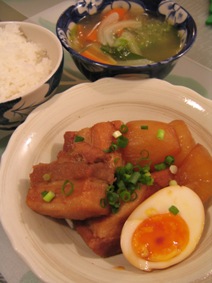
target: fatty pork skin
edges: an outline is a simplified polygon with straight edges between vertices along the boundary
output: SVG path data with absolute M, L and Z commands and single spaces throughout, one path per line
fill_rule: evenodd
M 115 170 L 116 166 L 122 165 L 122 158 L 121 154 L 117 152 L 113 153 L 105 153 L 104 150 L 112 143 L 112 134 L 122 123 L 120 120 L 113 122 L 105 122 L 96 124 L 92 127 L 83 129 L 77 132 L 66 132 L 64 136 L 64 142 L 63 149 L 58 153 L 57 160 L 48 163 L 41 163 L 33 166 L 33 170 L 30 176 L 30 186 L 26 200 L 28 206 L 37 213 L 57 218 L 67 218 L 81 220 L 87 218 L 100 216 L 109 214 L 110 210 L 108 206 L 103 208 L 100 204 L 100 200 L 105 197 L 105 191 L 108 186 L 114 182 Z M 42 197 L 42 193 L 51 191 L 56 195 L 51 202 L 45 202 Z M 75 142 L 75 136 L 84 136 L 83 142 Z M 64 184 L 66 181 L 65 191 L 68 192 L 73 186 L 73 191 L 69 196 L 64 191 Z M 43 178 L 47 175 L 49 179 Z M 101 136 L 98 134 L 103 131 Z

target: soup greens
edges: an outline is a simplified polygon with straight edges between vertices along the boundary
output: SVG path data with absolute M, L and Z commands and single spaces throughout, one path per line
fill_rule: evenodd
M 88 58 L 101 63 L 116 65 L 142 65 L 148 63 L 156 62 L 167 59 L 180 51 L 181 45 L 181 41 L 177 29 L 167 22 L 145 13 L 139 14 L 125 10 L 124 8 L 116 8 L 105 13 L 89 16 L 85 18 L 69 30 L 69 42 L 71 47 L 82 55 Z

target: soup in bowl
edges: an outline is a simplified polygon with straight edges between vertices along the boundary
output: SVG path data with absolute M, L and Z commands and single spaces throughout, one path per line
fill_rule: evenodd
M 128 74 L 140 74 L 144 77 L 152 77 L 163 78 L 171 71 L 175 64 L 177 59 L 184 55 L 192 46 L 196 37 L 196 26 L 194 21 L 190 14 L 183 8 L 174 2 L 170 1 L 149 1 L 145 0 L 139 1 L 136 0 L 132 1 L 95 1 L 91 3 L 90 1 L 79 1 L 67 9 L 60 17 L 57 23 L 57 35 L 65 49 L 70 53 L 74 61 L 79 69 L 89 80 L 94 81 L 100 78 Z

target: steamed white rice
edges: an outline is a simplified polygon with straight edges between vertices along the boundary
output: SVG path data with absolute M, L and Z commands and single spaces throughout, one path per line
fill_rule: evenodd
M 15 24 L 9 24 L 2 28 L 0 26 L 0 102 L 6 99 L 11 99 L 15 96 L 20 95 L 27 92 L 48 76 L 52 69 L 52 61 L 48 58 L 46 50 L 42 49 L 39 45 L 27 39 L 21 30 L 19 25 L 14 23 Z

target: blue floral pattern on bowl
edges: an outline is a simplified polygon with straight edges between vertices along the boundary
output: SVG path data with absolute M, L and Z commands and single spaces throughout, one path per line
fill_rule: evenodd
M 158 10 L 161 14 L 165 15 L 166 19 L 169 23 L 173 25 L 177 24 L 181 24 L 186 21 L 186 20 L 188 16 L 187 12 L 183 9 L 176 3 L 175 3 L 168 1 L 162 1 L 160 5 L 159 6 Z
M 96 13 L 97 13 L 99 7 L 102 5 L 103 1 L 104 0 L 95 0 L 97 1 L 92 0 L 88 1 L 84 0 L 85 1 L 78 1 L 78 5 L 79 3 L 78 9 L 77 9 L 79 14 L 82 14 L 86 12 L 87 14 L 92 15 Z
M 187 12 L 176 3 L 175 3 L 168 1 L 162 1 L 158 9 L 159 13 L 165 16 L 166 20 L 172 25 L 182 25 L 181 28 L 178 28 L 178 32 L 180 36 L 181 40 L 181 44 L 184 45 L 186 41 L 187 35 L 187 30 L 184 24 L 187 20 L 189 15 L 188 14 Z
M 87 0 L 81 1 L 82 0 L 76 2 L 76 4 L 69 7 L 60 17 L 57 22 L 56 27 L 57 35 L 65 49 L 69 52 L 78 68 L 89 80 L 94 81 L 103 77 L 110 77 L 120 75 L 138 74 L 143 77 L 149 77 L 164 78 L 173 68 L 176 63 L 176 60 L 186 53 L 191 47 L 196 37 L 196 25 L 190 14 L 182 7 L 173 1 L 165 0 L 104 0 L 106 1 L 98 0 Z M 102 64 L 91 60 L 82 56 L 70 47 L 68 38 L 71 29 L 84 17 L 107 10 L 111 10 L 117 7 L 123 7 L 127 9 L 140 9 L 141 13 L 144 12 L 150 13 L 156 16 L 162 17 L 172 25 L 176 27 L 180 36 L 182 49 L 178 54 L 160 62 L 153 63 L 145 66 L 132 66 L 128 67 Z
M 32 100 L 31 95 L 26 96 L 17 98 L 6 102 L 0 103 L 0 131 L 8 132 L 14 130 L 18 126 L 25 120 L 29 113 L 33 111 L 36 107 L 40 105 L 49 99 L 54 95 L 56 90 L 58 86 L 62 75 L 63 67 L 63 59 L 56 72 L 54 74 L 46 83 L 42 85 L 39 89 L 35 90 L 33 95 L 37 98 Z

